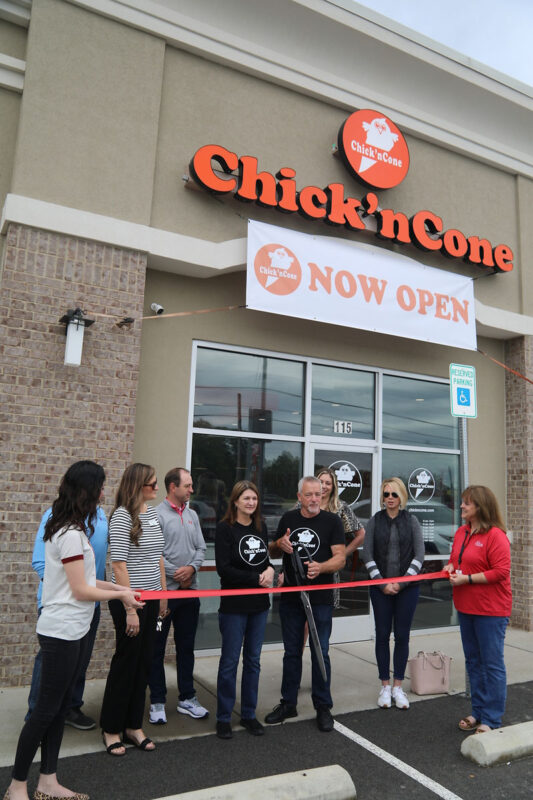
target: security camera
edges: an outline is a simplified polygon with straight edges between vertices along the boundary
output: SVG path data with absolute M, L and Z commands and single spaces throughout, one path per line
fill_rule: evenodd
M 153 302 L 150 307 L 153 312 L 157 315 L 160 315 L 164 313 L 164 307 L 160 304 Z

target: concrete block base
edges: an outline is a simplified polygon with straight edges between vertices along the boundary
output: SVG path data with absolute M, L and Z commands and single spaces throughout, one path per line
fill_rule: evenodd
M 533 721 L 518 724 L 479 734 L 468 736 L 461 745 L 461 754 L 482 766 L 488 766 L 499 763 L 519 759 L 533 754 Z
M 243 797 L 249 800 L 306 800 L 354 800 L 357 796 L 355 787 L 351 778 L 347 771 L 338 764 L 329 766 L 282 774 L 179 794 L 165 797 L 158 800 L 233 800 L 237 797 Z

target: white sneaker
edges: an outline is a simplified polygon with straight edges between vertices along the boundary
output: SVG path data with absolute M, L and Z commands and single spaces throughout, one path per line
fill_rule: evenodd
M 410 704 L 408 699 L 406 695 L 401 686 L 392 688 L 392 698 L 394 699 L 396 707 L 400 709 L 408 709 Z
M 201 719 L 206 717 L 209 715 L 209 711 L 200 704 L 196 696 L 192 697 L 192 698 L 178 702 L 177 709 L 178 713 L 187 714 L 196 719 Z
M 166 724 L 167 722 L 166 714 L 165 709 L 165 705 L 161 703 L 158 703 L 150 705 L 150 714 L 149 719 L 150 723 L 155 724 Z
M 388 685 L 383 685 L 380 691 L 378 698 L 378 706 L 382 708 L 391 708 L 391 686 L 387 684 Z

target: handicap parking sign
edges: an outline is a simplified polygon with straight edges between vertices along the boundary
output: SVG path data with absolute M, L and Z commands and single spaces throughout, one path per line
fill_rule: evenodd
M 451 415 L 458 417 L 466 417 L 473 418 L 477 417 L 476 384 L 476 378 L 475 369 L 473 366 L 457 364 L 450 364 L 450 389 Z
M 462 387 L 457 387 L 457 402 L 459 406 L 470 406 L 470 389 Z

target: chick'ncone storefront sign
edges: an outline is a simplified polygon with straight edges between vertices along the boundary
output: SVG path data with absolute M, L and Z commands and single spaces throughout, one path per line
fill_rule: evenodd
M 252 309 L 371 331 L 472 350 L 476 350 L 476 341 L 473 284 L 470 278 L 425 266 L 407 257 L 363 244 L 327 237 L 313 236 L 249 220 L 247 256 L 247 306 Z

